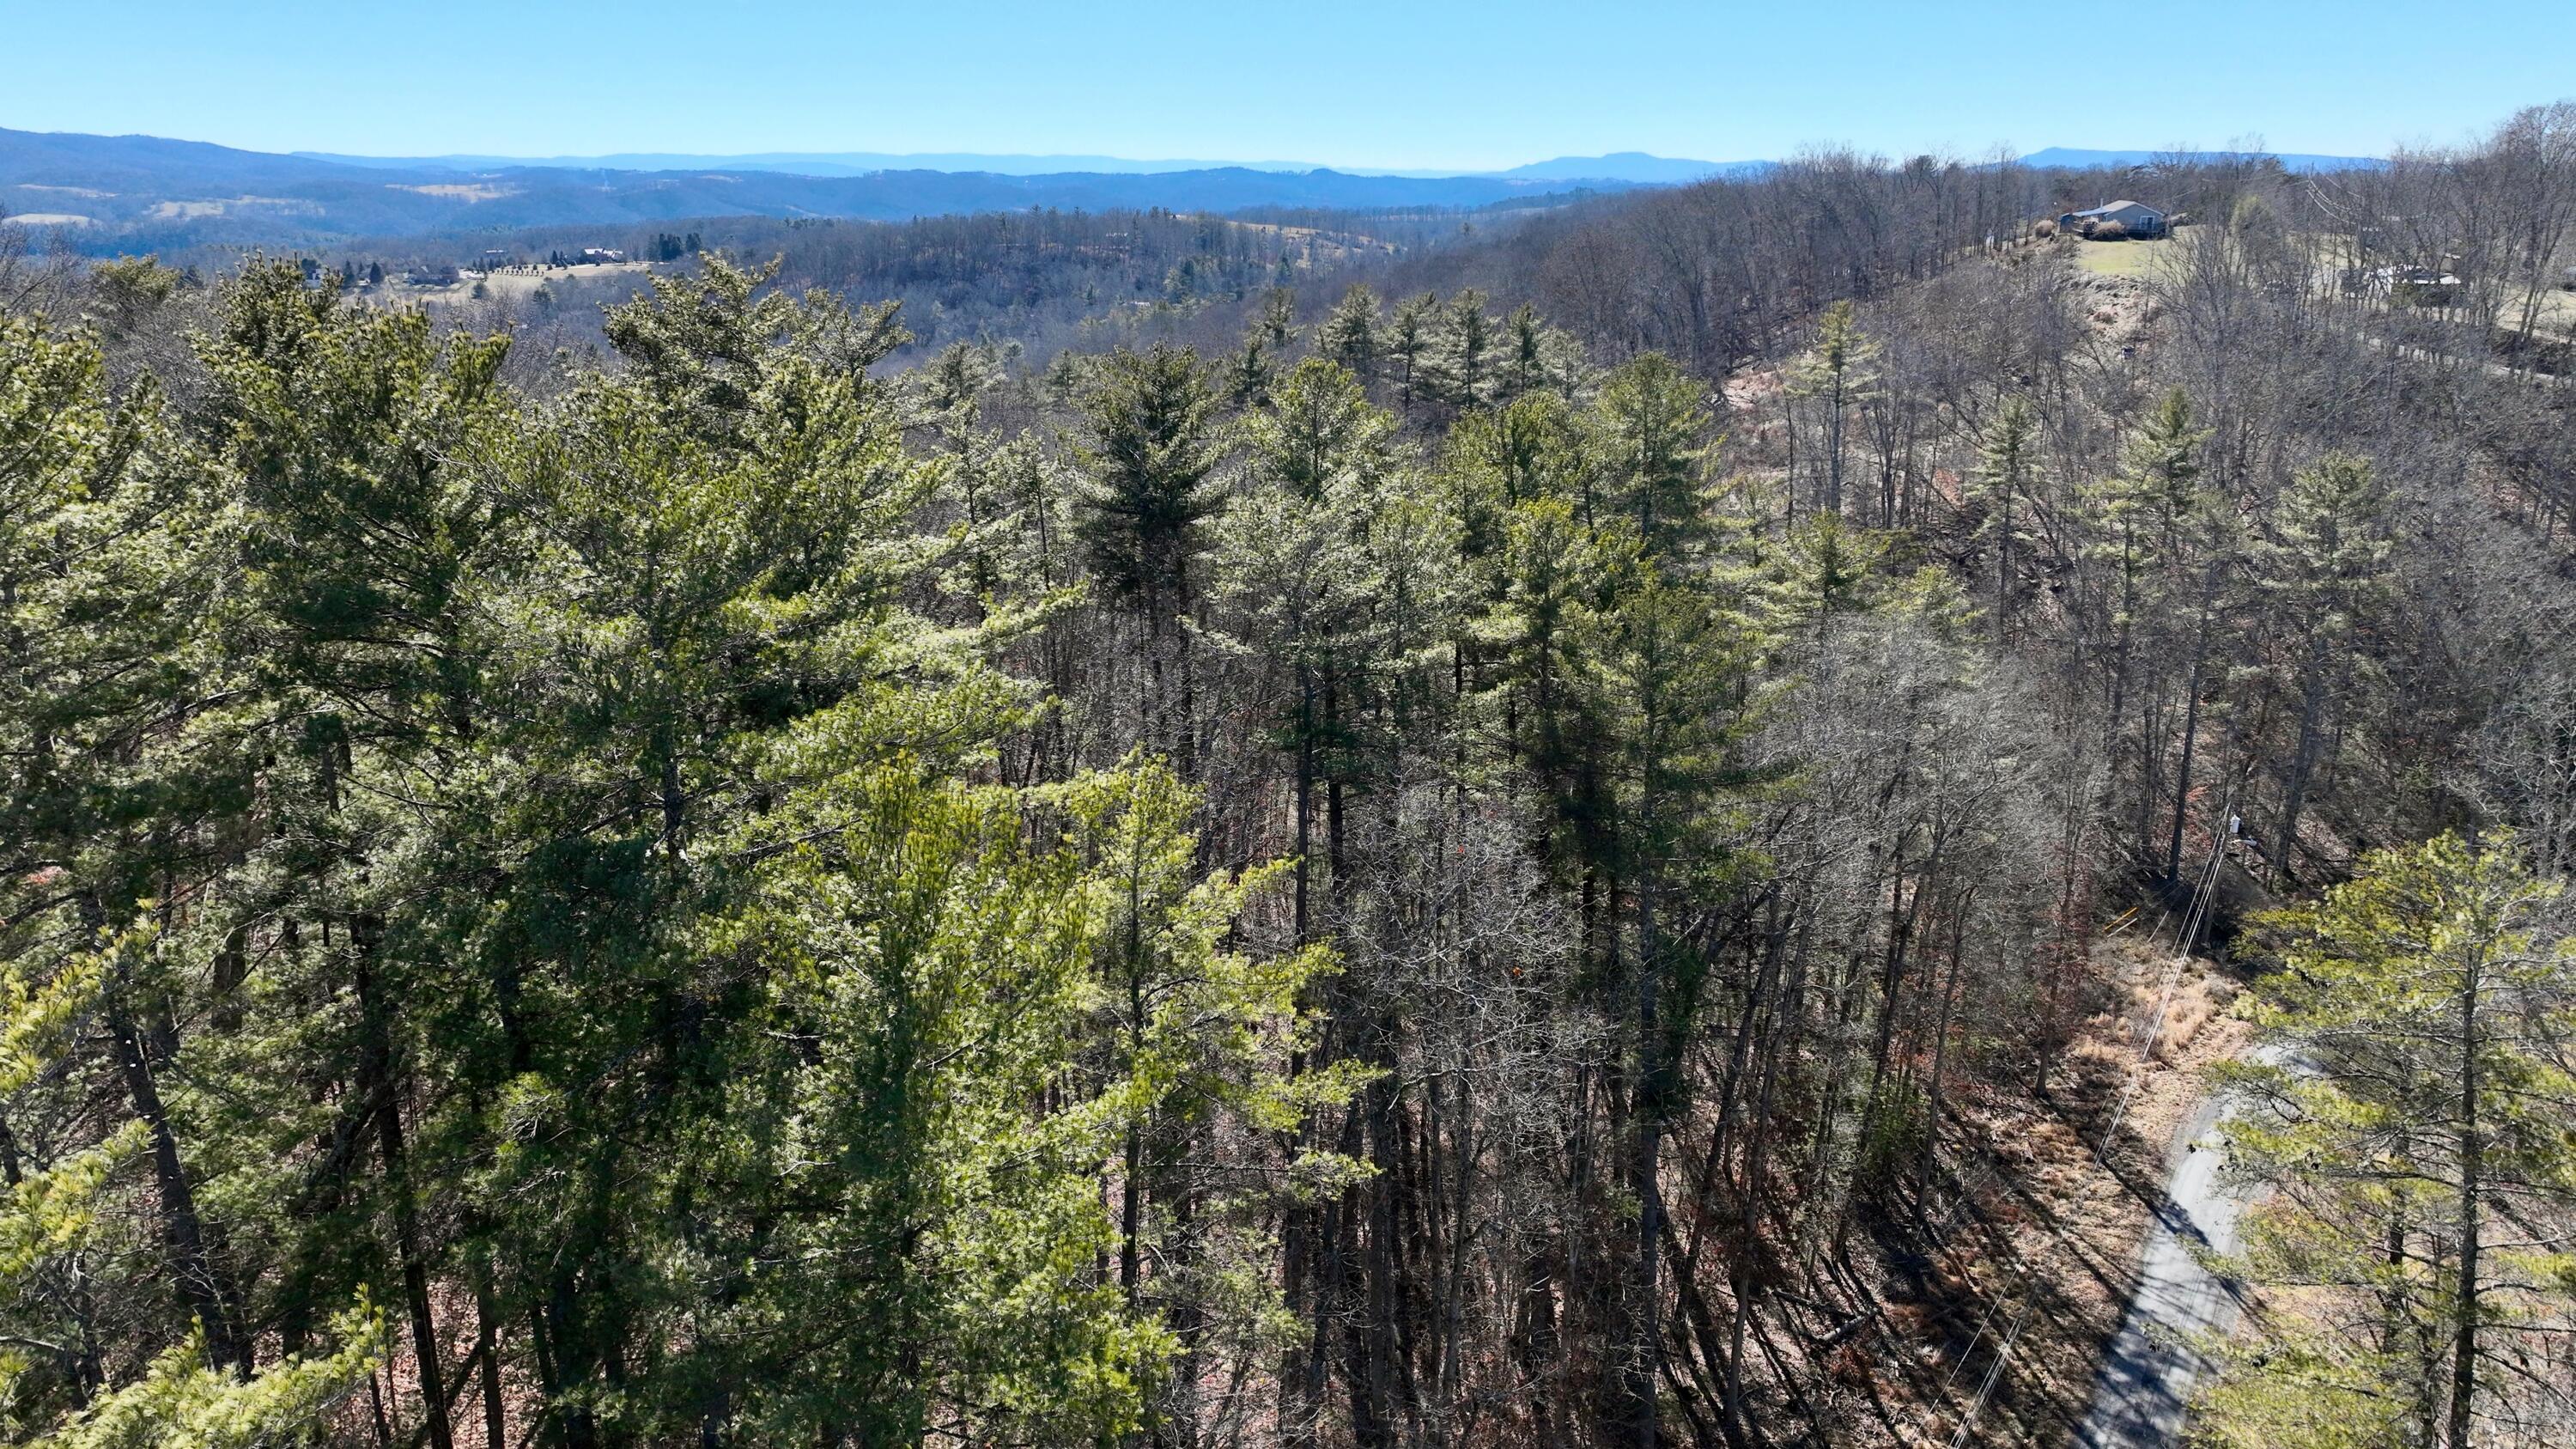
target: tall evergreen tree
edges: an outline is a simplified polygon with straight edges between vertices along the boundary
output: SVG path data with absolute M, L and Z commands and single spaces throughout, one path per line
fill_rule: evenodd
M 1397 304 L 1380 341 L 1380 350 L 1391 366 L 1401 409 L 1410 415 L 1436 389 L 1434 350 L 1439 334 L 1440 303 L 1437 295 L 1425 293 Z
M 1245 440 L 1253 469 L 1306 497 L 1319 497 L 1329 482 L 1344 473 L 1371 474 L 1387 463 L 1396 421 L 1369 403 L 1358 379 L 1334 362 L 1311 358 L 1290 371 L 1274 391 L 1269 408 L 1245 420 Z
M 2576 1083 L 2558 1049 L 2576 1020 L 2576 949 L 2538 937 L 2558 885 L 2534 879 L 2509 845 L 2472 846 L 2451 837 L 2372 854 L 2354 880 L 2265 921 L 2284 968 L 2261 979 L 2249 1013 L 2273 1051 L 2229 1074 L 2255 1096 L 2225 1127 L 2234 1169 L 2273 1191 L 2247 1212 L 2243 1269 L 2254 1283 L 2326 1297 L 2321 1311 L 2258 1330 L 2213 1393 L 2213 1438 L 2231 1444 L 2405 1442 L 2461 1449 L 2496 1440 L 2481 1428 L 2485 1400 L 2507 1389 L 2530 1357 L 2521 1335 L 2546 1323 L 2542 1299 L 2576 1272 L 2563 1232 L 2576 1210 L 2576 1159 L 2561 1106 Z
M 2020 519 L 2038 481 L 2040 463 L 2037 413 L 2027 399 L 2017 394 L 2005 396 L 1979 442 L 1976 478 L 1983 511 L 1977 526 L 1994 557 L 1994 621 L 1998 641 L 2009 636 L 2018 585 L 2013 566 L 2014 544 L 2025 539 Z
M 1375 293 L 1364 283 L 1353 283 L 1318 329 L 1317 354 L 1340 365 L 1365 385 L 1375 381 L 1381 354 L 1381 304 Z
M 1825 472 L 1819 503 L 1826 512 L 1840 514 L 1843 504 L 1847 428 L 1852 410 L 1869 399 L 1874 381 L 1870 368 L 1878 347 L 1860 328 L 1852 301 L 1842 298 L 1826 308 L 1817 325 L 1814 345 L 1793 374 L 1793 387 L 1802 395 L 1814 398 L 1824 415 Z
M 1605 381 L 1591 419 L 1594 457 L 1609 508 L 1633 523 L 1637 537 L 1651 556 L 1669 560 L 1700 532 L 1707 512 L 1701 489 L 1712 420 L 1704 401 L 1705 389 L 1666 357 L 1649 353 L 1626 364 Z
M 1193 350 L 1159 344 L 1147 351 L 1113 353 L 1083 403 L 1088 432 L 1083 452 L 1094 482 L 1084 498 L 1083 531 L 1093 550 L 1094 566 L 1111 592 L 1165 621 L 1189 600 L 1200 525 L 1216 512 L 1221 500 L 1210 479 L 1220 454 L 1214 399 Z
M 2371 672 L 2365 661 L 2377 652 L 2355 648 L 2357 638 L 2382 623 L 2388 589 L 2387 568 L 2393 545 L 2385 490 L 2368 460 L 2335 453 L 2296 475 L 2273 512 L 2272 538 L 2260 553 L 2261 596 L 2286 637 L 2276 683 L 2293 721 L 2286 750 L 2278 766 L 2281 800 L 2269 861 L 2276 878 L 2289 867 L 2313 784 L 2351 731 L 2357 694 Z

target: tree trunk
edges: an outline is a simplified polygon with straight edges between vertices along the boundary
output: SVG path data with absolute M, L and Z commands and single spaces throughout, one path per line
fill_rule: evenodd
M 477 1346 L 486 1449 L 508 1449 L 498 1344 L 498 1326 L 488 1264 L 478 1267 L 476 1288 Z
M 1658 1362 L 1660 1355 L 1659 1276 L 1662 1203 L 1659 1187 L 1661 1132 L 1667 1097 L 1659 995 L 1660 953 L 1656 937 L 1654 889 L 1651 880 L 1638 891 L 1638 945 L 1635 1027 L 1638 1037 L 1638 1064 L 1629 1187 L 1639 1206 L 1630 1337 L 1624 1368 L 1630 1439 L 1640 1449 L 1654 1449 L 1658 1441 Z
M 421 1247 L 417 1207 L 410 1182 L 402 1123 L 400 1094 L 393 1067 L 390 1031 L 372 965 L 382 932 L 381 922 L 362 914 L 350 919 L 354 982 L 359 999 L 364 1060 L 360 1088 L 372 1098 L 374 1120 L 391 1203 L 428 1440 L 433 1449 L 453 1449 L 440 1346 Z
M 2196 655 L 2187 688 L 2187 702 L 2183 733 L 2183 747 L 2178 767 L 2164 872 L 2167 884 L 2178 882 L 2198 726 L 2201 661 Z
M 2481 986 L 2480 947 L 2472 946 L 2461 1002 L 2460 1118 L 2458 1148 L 2460 1158 L 2458 1283 L 2453 1314 L 2450 1399 L 2446 1443 L 2449 1449 L 2471 1449 L 2478 1346 L 2483 1131 L 2480 1119 L 2479 1014 Z
M 182 1304 L 204 1329 L 208 1356 L 216 1366 L 246 1374 L 252 1367 L 249 1348 L 239 1322 L 233 1294 L 209 1259 L 197 1202 L 141 1035 L 122 1002 L 122 986 L 110 987 L 109 1024 L 135 1114 L 145 1123 L 151 1139 L 153 1168 L 161 1205 L 162 1235 Z

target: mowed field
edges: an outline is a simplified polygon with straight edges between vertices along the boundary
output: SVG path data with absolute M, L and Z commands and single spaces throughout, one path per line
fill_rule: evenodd
M 2101 242 L 2086 240 L 2078 242 L 2077 262 L 2085 270 L 2104 275 L 2135 277 L 2149 275 L 2178 244 L 2167 238 Z
M 2175 237 L 2107 242 L 2078 241 L 2075 259 L 2080 269 L 2100 275 L 2139 278 L 2150 277 L 2176 257 L 2176 248 L 2190 245 L 2199 229 L 2187 229 Z M 2558 338 L 2576 338 L 2576 291 L 2555 287 L 2542 297 L 2536 330 L 2543 335 Z M 2327 239 L 2305 234 L 2302 238 L 2317 258 L 2322 283 L 2331 283 L 2337 267 Z M 2516 326 L 2518 301 L 2509 302 L 2502 325 Z
M 2562 338 L 2576 338 L 2576 291 L 2557 287 L 2543 296 L 2535 330 L 2542 334 Z M 2513 309 L 2508 307 L 2507 326 L 2514 325 Z
M 625 275 L 640 279 L 651 271 L 648 262 L 630 261 L 616 263 L 584 264 L 552 269 L 526 268 L 464 273 L 456 283 L 445 287 L 425 288 L 396 283 L 387 285 L 386 294 L 399 301 L 450 304 L 471 300 L 476 285 L 484 286 L 487 295 L 524 301 L 550 281 L 566 285 L 594 282 Z

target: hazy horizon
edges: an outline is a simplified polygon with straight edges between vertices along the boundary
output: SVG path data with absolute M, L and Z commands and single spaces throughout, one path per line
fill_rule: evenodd
M 1814 143 L 1774 155 L 1682 156 L 1626 148 L 1594 153 L 1561 152 L 1475 170 L 1426 166 L 1367 166 L 1315 160 L 1158 157 L 1056 152 L 955 150 L 908 152 L 796 149 L 737 152 L 625 150 L 599 153 L 370 153 L 318 148 L 282 150 L 236 146 L 202 136 L 138 131 L 82 131 L 10 125 L 0 116 L 0 132 L 213 146 L 252 154 L 369 168 L 522 168 L 591 169 L 646 172 L 716 166 L 821 177 L 856 176 L 871 170 L 977 171 L 1019 177 L 1077 173 L 1145 175 L 1226 168 L 1294 174 L 1330 171 L 1360 177 L 1422 179 L 1524 176 L 1534 180 L 1580 180 L 1596 175 L 1572 168 L 1591 161 L 1607 162 L 1598 177 L 1677 181 L 1787 161 L 1807 151 L 1842 147 L 1891 160 L 1925 153 L 1972 164 L 2007 157 L 2127 158 L 2176 152 L 2200 155 L 2235 153 L 2271 154 L 2293 161 L 2373 160 L 2389 152 L 2330 153 L 2274 147 L 2258 137 L 2241 137 L 2222 145 L 2119 143 L 2069 145 L 2056 139 L 2032 148 L 1997 146 L 1972 156 L 1938 149 L 1872 153 L 1848 143 Z
M 1468 8 L 1445 0 L 1399 11 L 1331 2 L 1286 28 L 1263 15 L 1160 4 L 1122 10 L 1117 21 L 1014 3 L 963 15 L 797 3 L 738 5 L 712 15 L 655 0 L 611 12 L 568 7 L 511 14 L 504 23 L 341 23 L 343 12 L 258 0 L 210 17 L 198 7 L 149 0 L 110 38 L 74 11 L 38 10 L 12 20 L 18 72 L 6 125 L 35 130 L 183 137 L 251 150 L 375 157 L 833 154 L 1248 158 L 1347 170 L 1482 174 L 1549 158 L 1627 152 L 1712 161 L 1784 157 L 1812 144 L 1973 157 L 2045 146 L 2220 149 L 2250 137 L 2281 153 L 2378 156 L 2399 145 L 2464 141 L 2493 118 L 2498 96 L 2559 95 L 2576 69 L 2576 38 L 2537 2 L 2500 0 L 2431 28 L 2395 4 L 2166 7 L 2151 26 L 2117 25 L 2018 0 L 1928 11 L 1878 0 L 1839 6 L 1827 20 L 1747 6 L 1627 5 L 1610 25 L 1529 0 Z M 1828 39 L 1836 62 L 1822 72 L 1775 63 Z

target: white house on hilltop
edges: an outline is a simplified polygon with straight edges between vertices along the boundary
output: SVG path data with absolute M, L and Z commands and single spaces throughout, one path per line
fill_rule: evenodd
M 2087 220 L 2097 223 L 2119 223 L 2132 237 L 2150 237 L 2164 235 L 2167 225 L 2166 213 L 2138 202 L 2123 199 L 2085 210 L 2064 213 L 2058 219 L 2060 230 L 2075 231 Z

